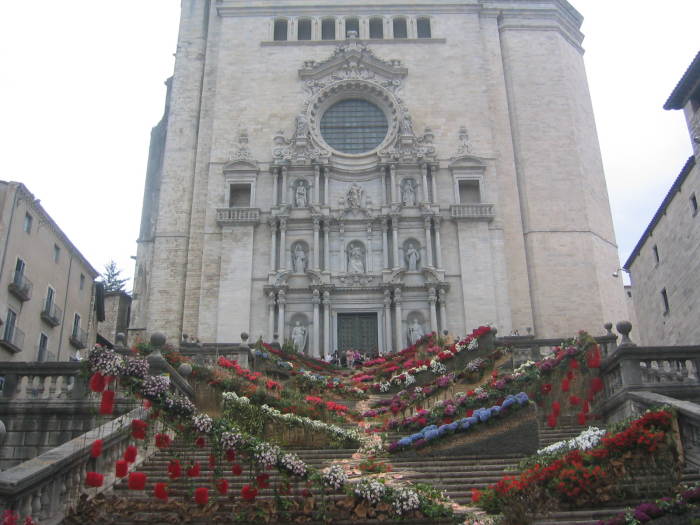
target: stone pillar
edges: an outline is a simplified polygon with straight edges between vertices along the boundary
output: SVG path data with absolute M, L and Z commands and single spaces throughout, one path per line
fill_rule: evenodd
M 283 289 L 279 290 L 277 302 L 278 302 L 278 328 L 277 332 L 279 336 L 280 340 L 280 344 L 283 344 L 285 339 L 285 311 L 286 297 L 286 293 Z
M 273 181 L 273 197 L 272 201 L 275 205 L 279 205 L 278 196 L 278 184 L 279 172 L 279 168 L 274 168 L 272 169 Z
M 386 189 L 387 179 L 387 171 L 385 168 L 382 172 L 381 180 L 382 182 L 382 191 L 383 203 L 386 205 L 390 204 L 389 201 L 389 196 Z
M 384 289 L 384 323 L 385 321 L 384 330 L 384 353 L 390 353 L 392 348 L 392 343 L 391 345 L 392 338 L 391 315 L 391 293 L 389 289 Z
M 276 241 L 277 223 L 277 219 L 273 217 L 270 217 L 269 222 L 271 235 L 270 250 L 270 271 L 273 272 L 277 269 L 276 264 L 276 259 L 277 245 Z
M 432 247 L 431 224 L 431 216 L 424 216 L 425 239 L 426 247 L 426 262 L 428 267 L 433 267 L 432 254 Z
M 330 181 L 329 176 L 331 171 L 331 167 L 325 167 L 324 170 L 324 205 L 328 206 L 330 197 L 329 196 L 329 191 Z
M 369 272 L 373 271 L 373 262 L 372 239 L 372 223 L 368 222 L 366 226 L 366 270 L 369 274 Z
M 438 292 L 438 297 L 440 300 L 440 330 L 444 332 L 445 330 L 449 330 L 447 320 L 447 291 L 442 287 Z
M 433 223 L 435 231 L 435 244 L 436 268 L 443 269 L 442 263 L 441 236 L 440 237 L 441 218 L 438 214 L 433 217 Z
M 400 267 L 399 256 L 398 236 L 399 220 L 399 214 L 394 214 L 391 216 L 392 226 L 393 252 L 393 268 L 397 268 Z
M 432 197 L 431 202 L 436 203 L 434 202 L 439 202 L 437 196 L 436 170 L 432 167 L 428 166 L 429 170 L 429 172 L 431 175 Z
M 282 172 L 282 191 L 281 196 L 282 204 L 288 204 L 288 196 L 287 179 L 288 169 L 285 165 L 281 168 Z
M 427 165 L 422 163 L 421 168 L 421 173 L 423 193 L 424 197 L 422 202 L 431 202 L 428 186 L 427 173 Z
M 388 219 L 383 217 L 381 221 L 382 237 L 383 266 L 384 269 L 390 269 L 389 262 L 388 239 Z
M 330 291 L 326 290 L 323 293 L 324 321 L 324 343 L 323 354 L 324 356 L 332 353 L 331 344 L 331 335 L 330 331 L 331 321 Z
M 273 341 L 273 336 L 275 332 L 275 325 L 274 321 L 275 313 L 275 307 L 276 299 L 274 290 L 268 293 L 268 310 L 269 308 L 268 317 L 268 341 Z
M 340 252 L 342 259 L 341 265 L 340 267 L 342 272 L 347 272 L 347 256 L 345 247 L 344 228 L 344 224 L 341 220 L 339 223 L 339 232 L 340 248 Z
M 402 301 L 400 288 L 395 288 L 394 291 L 395 317 L 396 315 L 395 332 L 395 338 L 394 343 L 396 351 L 398 351 L 402 349 L 404 339 L 402 331 L 402 312 L 401 301 Z
M 287 253 L 286 238 L 287 218 L 281 218 L 279 223 L 280 233 L 280 248 L 279 267 L 283 270 L 287 268 Z
M 315 183 L 313 195 L 314 195 L 314 199 L 313 204 L 319 204 L 320 194 L 320 168 L 317 164 L 314 169 L 315 179 Z
M 329 237 L 330 229 L 330 219 L 326 219 L 323 224 L 324 232 L 324 270 L 330 271 L 330 241 Z
M 437 297 L 436 296 L 436 289 L 431 287 L 428 292 L 428 299 L 430 311 L 430 328 L 433 333 L 438 331 L 437 321 L 436 304 Z
M 320 267 L 320 240 L 319 236 L 320 224 L 320 217 L 316 216 L 312 216 L 313 226 L 313 244 L 312 267 L 313 269 L 318 270 Z
M 396 193 L 396 166 L 392 164 L 390 167 L 390 178 L 391 188 L 390 186 L 391 194 L 391 201 L 392 203 L 397 202 Z
M 320 348 L 320 312 L 319 312 L 321 297 L 318 289 L 314 289 L 312 293 L 313 315 L 313 338 L 311 348 L 312 356 L 317 358 L 321 357 Z

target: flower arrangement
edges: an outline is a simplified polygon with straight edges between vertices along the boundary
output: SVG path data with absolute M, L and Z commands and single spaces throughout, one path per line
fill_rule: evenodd
M 644 502 L 631 509 L 626 512 L 619 514 L 610 519 L 599 521 L 597 525 L 636 525 L 654 520 L 666 516 L 678 516 L 686 514 L 692 511 L 697 512 L 698 504 L 700 504 L 700 486 L 696 485 L 684 489 L 678 492 L 671 497 L 664 497 L 651 502 Z

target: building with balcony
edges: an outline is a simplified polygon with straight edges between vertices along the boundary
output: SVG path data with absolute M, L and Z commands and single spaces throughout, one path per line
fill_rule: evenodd
M 270 341 L 275 333 L 316 357 L 347 348 L 384 352 L 405 347 L 425 332 L 448 330 L 457 336 L 488 322 L 502 333 L 529 332 L 542 337 L 586 329 L 596 333 L 606 321 L 627 317 L 622 283 L 612 275 L 619 261 L 582 55 L 581 15 L 565 0 L 477 2 L 378 0 L 371 5 L 345 0 L 319 5 L 289 0 L 220 1 L 211 3 L 184 1 L 174 76 L 169 81 L 164 119 L 153 129 L 136 266 L 130 332 L 133 339 L 159 331 L 178 341 L 184 333 L 205 343 L 234 342 L 243 331 Z
M 700 53 L 698 53 L 664 105 L 665 110 L 683 110 L 688 127 L 693 153 L 687 160 L 624 266 L 630 274 L 633 290 L 633 298 L 638 324 L 639 338 L 644 345 L 700 345 L 700 223 L 699 203 L 700 199 L 700 93 Z
M 0 181 L 0 317 L 0 361 L 29 361 L 66 360 L 95 341 L 94 280 L 99 274 L 82 255 L 23 184 L 16 182 Z

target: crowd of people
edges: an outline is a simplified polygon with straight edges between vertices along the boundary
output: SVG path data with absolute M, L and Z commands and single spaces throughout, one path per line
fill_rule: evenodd
M 333 354 L 327 355 L 326 359 L 329 363 L 339 367 L 354 368 L 361 367 L 363 363 L 377 357 L 379 352 L 376 349 L 372 352 L 366 352 L 362 353 L 356 350 L 349 350 L 341 351 L 336 350 Z

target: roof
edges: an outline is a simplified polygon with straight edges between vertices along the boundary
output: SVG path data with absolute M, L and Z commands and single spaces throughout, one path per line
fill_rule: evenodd
M 695 156 L 690 156 L 672 185 L 661 204 L 630 255 L 623 268 L 628 271 L 635 258 L 639 255 L 641 249 L 646 241 L 650 236 L 663 215 L 665 215 L 667 208 L 681 187 L 683 183 L 695 165 Z
M 682 109 L 695 88 L 700 84 L 700 52 L 698 52 L 690 65 L 676 86 L 663 107 L 665 110 L 677 109 Z

